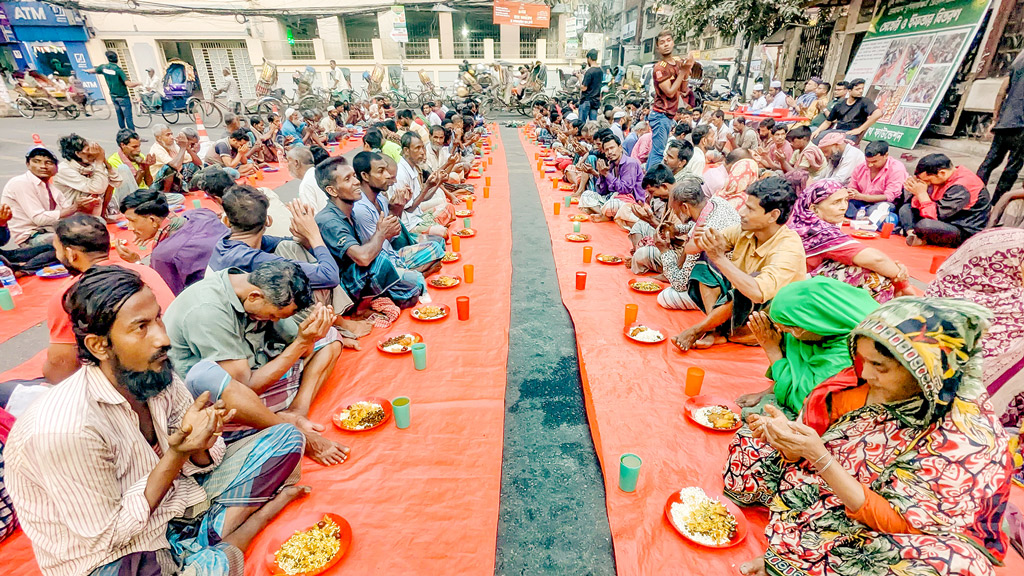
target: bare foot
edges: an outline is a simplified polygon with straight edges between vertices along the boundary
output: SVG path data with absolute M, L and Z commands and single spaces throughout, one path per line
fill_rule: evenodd
M 627 257 L 623 259 L 624 264 L 626 268 L 631 268 L 632 261 L 632 257 Z
M 285 487 L 273 498 L 254 512 L 236 529 L 224 536 L 223 541 L 235 546 L 241 550 L 245 550 L 251 542 L 253 538 L 289 504 L 294 500 L 309 494 L 313 488 L 305 485 L 295 485 Z
M 668 282 L 668 279 L 663 275 L 665 274 L 657 274 L 651 278 L 652 280 L 657 281 L 664 282 Z
M 749 576 L 766 576 L 767 574 L 763 557 L 758 558 L 741 565 L 739 569 L 740 573 Z
M 603 215 L 599 214 L 591 214 L 590 217 L 590 221 L 595 223 L 606 222 L 610 220 L 610 219 Z
M 347 348 L 355 350 L 361 350 L 361 346 L 358 340 L 349 338 L 342 337 L 341 341 L 342 341 L 344 348 Z
M 701 335 L 695 328 L 690 328 L 685 330 L 673 338 L 672 342 L 682 351 L 687 351 L 691 348 Z
M 737 398 L 736 401 L 737 406 L 744 408 L 752 408 L 761 402 L 766 393 L 765 391 L 744 394 Z
M 906 245 L 913 247 L 924 245 L 925 243 L 922 239 L 917 236 L 915 232 L 912 231 L 907 234 L 906 241 Z
M 343 463 L 348 458 L 350 451 L 349 447 L 326 438 L 318 433 L 314 433 L 306 434 L 306 455 L 319 464 L 325 466 L 329 466 Z
M 364 319 L 358 320 L 349 319 L 338 316 L 335 320 L 335 326 L 339 328 L 344 329 L 352 333 L 355 337 L 360 338 L 369 334 L 373 328 L 373 323 Z
M 692 348 L 697 349 L 706 349 L 711 347 L 716 344 L 721 344 L 725 342 L 726 339 L 713 333 L 708 333 L 703 336 L 694 342 Z
M 735 343 L 747 346 L 759 346 L 757 339 L 753 332 L 745 326 L 733 332 L 734 333 L 727 338 L 729 342 Z

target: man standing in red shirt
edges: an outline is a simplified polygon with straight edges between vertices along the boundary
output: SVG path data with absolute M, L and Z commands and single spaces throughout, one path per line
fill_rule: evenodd
M 681 88 L 689 78 L 694 61 L 691 55 L 685 61 L 673 55 L 675 44 L 671 32 L 664 30 L 657 36 L 657 49 L 661 59 L 654 65 L 653 74 L 655 95 L 648 119 L 652 132 L 652 145 L 646 166 L 648 171 L 661 163 L 673 119 L 677 113 Z

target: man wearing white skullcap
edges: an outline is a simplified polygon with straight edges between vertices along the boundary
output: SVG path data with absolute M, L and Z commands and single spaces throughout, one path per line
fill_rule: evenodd
M 787 94 L 783 91 L 781 81 L 777 80 L 773 80 L 770 84 L 768 96 L 771 100 L 767 107 L 769 110 L 784 109 L 788 109 L 787 98 Z
M 763 94 L 764 88 L 763 84 L 758 83 L 753 86 L 753 89 L 750 102 L 746 111 L 754 113 L 764 110 L 768 104 L 766 99 Z

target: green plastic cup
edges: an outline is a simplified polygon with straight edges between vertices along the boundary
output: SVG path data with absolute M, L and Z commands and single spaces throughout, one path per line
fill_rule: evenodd
M 401 396 L 403 397 L 396 397 L 391 401 L 393 413 L 395 419 L 396 427 L 400 429 L 407 429 L 410 425 L 410 399 L 407 397 Z
M 198 199 L 194 199 L 192 202 L 193 208 L 198 209 L 199 209 L 203 206 L 201 206 L 201 201 Z
M 627 492 L 635 492 L 637 484 L 642 461 L 640 457 L 631 453 L 625 453 L 620 458 L 620 469 L 619 486 L 622 491 Z
M 414 364 L 416 370 L 426 370 L 426 343 L 416 343 L 411 346 Z
M 14 301 L 9 289 L 5 288 L 0 288 L 0 309 L 6 311 L 13 310 L 15 307 Z
M 471 218 L 467 217 L 463 219 L 464 227 L 464 228 L 468 229 L 471 228 Z
M 568 195 L 564 197 L 564 203 L 565 207 L 570 207 L 571 205 L 571 196 L 568 196 Z
M 573 232 L 576 233 L 580 233 L 581 230 L 581 226 L 579 222 L 574 222 L 573 225 Z

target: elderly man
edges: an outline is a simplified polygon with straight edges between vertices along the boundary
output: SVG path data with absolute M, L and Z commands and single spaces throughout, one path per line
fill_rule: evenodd
M 865 161 L 854 168 L 849 184 L 851 191 L 848 208 L 846 214 L 847 218 L 853 218 L 862 207 L 870 214 L 880 203 L 888 203 L 890 208 L 902 195 L 905 181 L 908 176 L 903 163 L 897 159 L 889 156 L 889 144 L 880 140 L 869 143 L 864 151 Z
M 952 247 L 957 247 L 974 234 L 981 231 L 986 225 L 991 207 L 991 197 L 983 182 L 979 177 L 964 166 L 955 166 L 945 154 L 931 154 L 919 159 L 914 176 L 904 182 L 905 202 L 899 210 L 900 223 L 907 234 L 907 245 L 914 246 L 925 244 Z
M 758 132 L 749 127 L 746 119 L 742 116 L 736 116 L 732 121 L 732 128 L 731 132 L 727 133 L 727 139 L 733 149 L 742 148 L 752 152 L 760 147 L 760 140 Z
M 595 180 L 595 190 L 584 192 L 579 201 L 579 208 L 590 215 L 591 221 L 598 222 L 613 220 L 627 232 L 637 220 L 630 205 L 637 202 L 643 202 L 646 194 L 642 186 L 644 171 L 643 166 L 635 159 L 624 154 L 620 141 L 610 130 L 604 130 L 596 136 L 605 159 L 598 159 L 594 166 L 586 162 L 583 167 Z
M 689 277 L 688 296 L 706 315 L 704 319 L 673 338 L 674 344 L 684 351 L 694 348 L 705 348 L 729 339 L 741 343 L 756 342 L 746 325 L 750 314 L 767 306 L 782 286 L 804 278 L 806 269 L 805 254 L 800 236 L 785 225 L 796 201 L 796 194 L 787 182 L 779 177 L 770 177 L 755 182 L 747 188 L 747 199 L 739 211 L 740 223 L 719 232 L 707 226 L 698 226 L 694 233 L 694 241 L 686 246 L 686 254 L 704 252 L 705 258 L 694 265 Z
M 122 212 L 128 220 L 129 229 L 133 232 L 137 244 L 155 241 L 149 261 L 152 268 L 158 272 L 175 294 L 179 294 L 188 286 L 203 278 L 212 252 L 219 241 L 230 233 L 213 211 L 203 208 L 188 210 L 181 215 L 169 218 L 169 207 L 163 195 L 154 190 L 140 189 L 123 199 L 120 206 Z M 116 244 L 117 253 L 127 262 L 137 262 L 141 260 L 138 254 L 128 249 L 125 241 Z
M 636 142 L 629 154 L 633 158 L 639 161 L 642 165 L 646 165 L 647 160 L 652 148 L 652 132 L 647 121 L 641 121 L 636 124 L 630 135 L 637 134 Z
M 764 87 L 762 83 L 758 83 L 753 86 L 750 102 L 747 107 L 747 112 L 756 113 L 766 109 L 768 105 L 768 102 L 764 95 Z
M 57 173 L 57 158 L 52 152 L 41 146 L 31 148 L 26 155 L 27 172 L 12 178 L 6 183 L 0 196 L 0 205 L 8 207 L 10 213 L 5 224 L 14 243 L 23 248 L 49 246 L 52 242 L 54 226 L 59 219 L 78 212 L 92 213 L 99 200 L 92 196 L 81 195 L 73 202 L 52 185 L 53 176 Z
M 107 159 L 108 164 L 117 171 L 121 177 L 121 184 L 115 189 L 114 198 L 119 201 L 132 192 L 141 187 L 148 187 L 152 185 L 153 179 L 150 166 L 155 163 L 155 158 L 152 153 L 146 156 L 141 155 L 141 142 L 139 136 L 134 130 L 122 129 L 117 132 L 116 141 L 119 149 Z M 184 199 L 180 197 L 179 205 Z
M 161 309 L 152 292 L 134 272 L 115 266 L 92 266 L 65 295 L 78 350 L 86 365 L 35 402 L 15 423 L 5 446 L 5 483 L 44 576 L 103 574 L 160 574 L 164 565 L 193 574 L 242 574 L 244 552 L 254 537 L 290 502 L 310 489 L 296 485 L 304 438 L 293 425 L 273 426 L 227 449 L 220 433 L 237 415 L 204 392 L 195 399 L 173 368 L 168 353 L 170 342 L 161 317 Z M 222 387 L 221 375 L 210 369 L 188 375 L 192 389 Z
M 224 100 L 227 104 L 229 110 L 235 114 L 239 114 L 243 112 L 239 87 L 229 68 L 225 66 L 222 71 L 223 79 L 221 86 L 213 92 L 215 97 L 223 94 Z
M 281 138 L 281 144 L 286 147 L 294 145 L 303 145 L 303 134 L 306 127 L 301 112 L 289 107 L 285 112 L 281 128 L 279 133 Z
M 103 148 L 95 141 L 89 141 L 78 135 L 73 133 L 59 139 L 61 154 L 65 161 L 58 166 L 58 170 L 52 181 L 53 187 L 64 194 L 70 203 L 77 204 L 82 196 L 95 198 L 96 202 L 93 206 L 91 213 L 101 217 L 105 216 L 107 207 L 115 187 L 121 183 L 121 177 L 107 162 Z
M 830 179 L 837 180 L 845 186 L 850 183 L 854 169 L 865 161 L 865 155 L 858 147 L 850 143 L 843 132 L 830 132 L 820 139 L 819 148 L 827 159 L 818 175 L 819 179 Z
M 149 153 L 155 161 L 149 166 L 153 183 L 162 183 L 167 179 L 177 179 L 179 184 L 187 184 L 189 180 L 186 176 L 185 166 L 190 163 L 197 167 L 192 173 L 202 168 L 203 163 L 198 154 L 198 146 L 193 147 L 185 132 L 189 129 L 182 130 L 176 137 L 166 124 L 155 124 L 152 129 L 155 141 L 150 148 Z M 198 145 L 198 134 L 195 141 Z
M 426 152 L 423 141 L 414 133 L 406 132 L 401 139 L 402 156 L 397 168 L 396 186 L 391 191 L 391 201 L 404 207 L 401 218 L 406 229 L 413 234 L 427 234 L 444 238 L 448 236 L 447 225 L 454 220 L 454 206 L 447 200 L 442 185 L 447 179 L 447 173 L 442 169 L 431 174 L 424 180 L 422 172 L 419 167 L 426 159 Z M 400 187 L 406 187 L 411 193 L 405 202 L 399 202 L 397 193 Z M 357 177 L 364 183 L 364 176 L 357 172 Z

